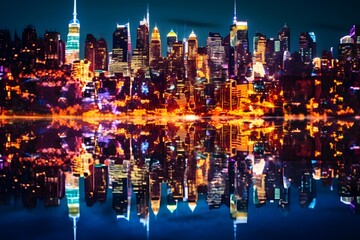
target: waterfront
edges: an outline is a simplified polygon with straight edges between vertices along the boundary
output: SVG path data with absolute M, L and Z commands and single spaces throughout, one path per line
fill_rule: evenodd
M 317 119 L 287 120 L 282 118 L 266 119 L 183 119 L 155 119 L 147 118 L 115 120 L 73 119 L 2 119 L 0 127 L 0 155 L 0 225 L 1 239 L 73 239 L 75 219 L 77 239 L 207 239 L 235 239 L 252 238 L 333 239 L 358 237 L 360 181 L 359 133 L 360 127 L 359 121 L 354 119 Z

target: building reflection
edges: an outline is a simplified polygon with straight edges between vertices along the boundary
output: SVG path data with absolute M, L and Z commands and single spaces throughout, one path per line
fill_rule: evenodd
M 161 119 L 97 121 L 73 120 L 59 120 L 47 121 L 2 121 L 0 127 L 0 205 L 20 200 L 24 208 L 36 208 L 40 200 L 47 207 L 59 207 L 62 200 L 67 202 L 68 213 L 73 225 L 75 238 L 77 225 L 80 217 L 80 194 L 84 194 L 86 207 L 91 207 L 98 203 L 111 202 L 116 218 L 130 220 L 131 214 L 135 211 L 139 220 L 149 232 L 151 215 L 158 217 L 158 213 L 164 208 L 172 214 L 179 210 L 179 204 L 187 206 L 194 213 L 200 201 L 205 201 L 210 211 L 215 211 L 222 206 L 226 206 L 234 225 L 235 238 L 238 225 L 249 222 L 249 203 L 260 209 L 275 205 L 282 211 L 288 212 L 292 205 L 296 204 L 303 208 L 316 208 L 317 200 L 317 183 L 331 190 L 337 189 L 340 202 L 347 205 L 356 214 L 360 214 L 360 156 L 359 137 L 360 125 L 358 121 L 306 120 L 253 119 L 224 121 L 220 119 L 206 119 L 190 122 L 180 119 L 176 121 L 165 121 Z M 297 191 L 299 199 L 290 199 L 290 191 Z M 78 184 L 82 178 L 84 184 Z

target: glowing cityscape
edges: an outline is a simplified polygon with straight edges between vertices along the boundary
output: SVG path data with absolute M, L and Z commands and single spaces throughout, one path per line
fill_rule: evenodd
M 66 42 L 60 39 L 60 32 L 48 31 L 42 36 L 38 36 L 35 27 L 30 25 L 23 30 L 21 39 L 16 32 L 13 38 L 7 29 L 0 30 L 0 49 L 1 109 L 2 115 L 65 115 L 88 116 L 169 115 L 234 116 L 238 117 L 259 116 L 286 116 L 290 115 L 313 116 L 359 116 L 359 61 L 360 31 L 358 25 L 352 26 L 348 35 L 341 38 L 336 50 L 331 49 L 320 53 L 317 47 L 316 32 L 301 32 L 299 36 L 299 50 L 290 49 L 291 30 L 287 24 L 280 28 L 275 38 L 269 38 L 258 31 L 253 38 L 252 52 L 248 34 L 248 21 L 238 20 L 235 0 L 233 18 L 228 35 L 223 37 L 219 33 L 209 32 L 205 45 L 201 47 L 194 29 L 185 39 L 179 39 L 176 33 L 170 28 L 165 42 L 161 40 L 163 35 L 156 25 L 150 30 L 150 12 L 148 8 L 144 18 L 137 26 L 131 28 L 129 23 L 119 24 L 115 22 L 111 45 L 101 36 L 98 40 L 91 34 L 87 32 L 85 43 L 80 43 L 80 22 L 77 15 L 77 4 L 75 0 L 73 14 L 69 24 Z M 136 28 L 136 42 L 132 45 L 131 32 Z M 84 49 L 84 58 L 80 60 L 80 48 Z M 161 51 L 166 44 L 166 54 Z
M 346 35 L 338 39 L 338 45 L 326 50 L 318 49 L 317 33 L 312 31 L 291 32 L 291 24 L 283 22 L 272 38 L 260 32 L 248 36 L 252 21 L 238 18 L 238 2 L 234 0 L 225 34 L 209 30 L 205 43 L 201 42 L 196 28 L 189 30 L 182 39 L 176 27 L 165 30 L 151 21 L 150 6 L 138 6 L 141 19 L 135 27 L 130 21 L 114 22 L 111 41 L 105 36 L 96 37 L 93 33 L 82 30 L 86 23 L 82 18 L 78 0 L 69 0 L 72 9 L 63 25 L 67 25 L 66 40 L 61 39 L 61 33 L 54 30 L 38 33 L 34 25 L 25 26 L 20 36 L 9 29 L 0 29 L 0 239 L 245 239 L 347 239 L 360 237 L 356 224 L 359 220 L 360 204 L 360 25 L 349 26 Z M 299 44 L 298 50 L 293 46 L 294 38 Z

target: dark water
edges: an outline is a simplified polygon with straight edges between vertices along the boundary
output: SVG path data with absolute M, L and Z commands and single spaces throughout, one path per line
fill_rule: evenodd
M 360 122 L 354 119 L 306 119 L 302 120 L 264 119 L 231 120 L 221 119 L 131 119 L 109 120 L 75 119 L 2 119 L 0 125 L 0 239 L 75 239 L 129 239 L 343 239 L 358 239 L 360 235 Z

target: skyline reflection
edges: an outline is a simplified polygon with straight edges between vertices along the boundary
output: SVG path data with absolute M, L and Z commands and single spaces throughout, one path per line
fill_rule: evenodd
M 329 119 L 318 119 L 288 120 L 280 118 L 270 119 L 199 119 L 194 121 L 155 119 L 96 120 L 92 119 L 2 119 L 0 127 L 0 206 L 1 218 L 0 231 L 5 238 L 26 236 L 35 239 L 63 238 L 92 239 L 103 237 L 107 239 L 169 239 L 212 237 L 230 239 L 240 239 L 247 235 L 255 238 L 266 237 L 281 237 L 303 238 L 345 236 L 359 235 L 354 227 L 359 220 L 360 188 L 359 121 L 352 119 L 337 120 Z M 17 232 L 15 226 L 25 230 Z

